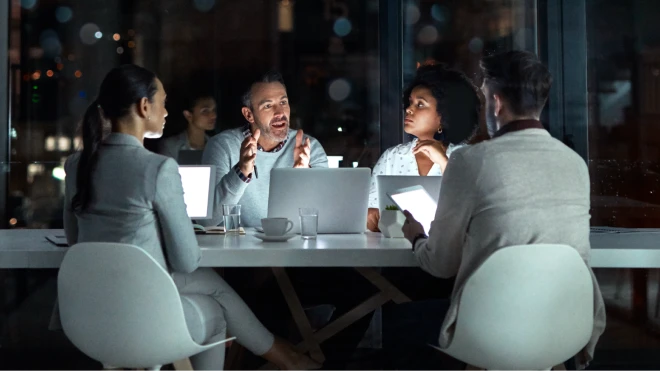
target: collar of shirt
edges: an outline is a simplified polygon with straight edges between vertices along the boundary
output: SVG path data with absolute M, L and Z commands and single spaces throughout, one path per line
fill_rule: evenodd
M 505 125 L 498 130 L 492 138 L 496 138 L 511 132 L 519 131 L 529 129 L 545 129 L 541 122 L 538 120 L 516 120 L 518 121 L 513 121 Z
M 288 134 L 287 132 L 287 136 L 284 141 L 280 142 L 273 150 L 269 151 L 265 151 L 262 146 L 257 143 L 257 147 L 258 151 L 275 153 L 280 151 L 284 147 L 288 140 Z M 249 124 L 243 127 L 243 134 L 244 138 L 248 138 L 247 137 L 252 135 Z

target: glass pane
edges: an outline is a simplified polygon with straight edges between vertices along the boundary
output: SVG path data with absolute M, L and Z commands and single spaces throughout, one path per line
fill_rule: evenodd
M 413 78 L 419 64 L 431 60 L 445 64 L 466 74 L 478 87 L 481 83 L 479 76 L 479 61 L 485 55 L 512 50 L 523 50 L 536 51 L 537 29 L 537 19 L 536 0 L 463 0 L 459 1 L 447 0 L 406 0 L 403 6 L 403 68 L 404 84 L 409 83 Z M 482 139 L 487 138 L 484 126 L 478 135 Z
M 272 67 L 283 73 L 292 109 L 291 127 L 303 129 L 322 143 L 334 166 L 373 166 L 380 153 L 379 138 L 378 0 L 326 0 L 322 1 L 264 0 L 103 0 L 89 1 L 34 0 L 11 2 L 11 34 L 12 106 L 10 188 L 10 217 L 12 226 L 33 228 L 62 227 L 63 162 L 79 145 L 78 125 L 85 110 L 93 99 L 104 76 L 110 69 L 125 63 L 134 63 L 153 70 L 163 82 L 168 93 L 168 116 L 165 136 L 176 134 L 186 128 L 181 106 L 187 91 L 195 87 L 210 86 L 218 102 L 218 114 L 215 132 L 244 125 L 245 121 L 241 114 L 240 90 L 252 74 Z M 157 142 L 145 141 L 146 148 L 157 149 Z
M 478 75 L 480 57 L 485 55 L 510 50 L 536 50 L 536 1 L 531 0 L 464 0 L 460 1 L 446 0 L 409 0 L 404 5 L 404 51 L 403 56 L 404 80 L 409 81 L 414 75 L 418 63 L 432 59 L 462 71 L 471 78 Z
M 589 118 L 589 164 L 592 182 L 592 224 L 620 227 L 660 227 L 660 28 L 657 22 L 660 17 L 660 2 L 653 0 L 638 0 L 627 2 L 615 0 L 587 0 Z

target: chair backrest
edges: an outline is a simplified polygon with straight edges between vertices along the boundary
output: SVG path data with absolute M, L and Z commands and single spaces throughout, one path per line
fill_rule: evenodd
M 571 246 L 539 244 L 507 247 L 492 254 L 466 282 L 460 300 L 454 336 L 447 353 L 475 366 L 491 369 L 548 369 L 567 360 L 578 353 L 587 344 L 593 329 L 593 283 L 590 271 L 578 252 Z
M 58 274 L 58 300 L 63 330 L 75 346 L 90 357 L 108 365 L 120 367 L 143 368 L 166 364 L 188 357 L 195 346 L 187 328 L 179 294 L 173 281 L 167 271 L 142 249 L 136 246 L 114 243 L 80 243 L 70 248 L 65 257 Z

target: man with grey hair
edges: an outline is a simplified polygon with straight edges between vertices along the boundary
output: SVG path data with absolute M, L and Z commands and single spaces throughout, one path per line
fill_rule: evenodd
M 241 224 L 246 227 L 260 226 L 260 219 L 267 217 L 270 176 L 271 169 L 288 167 L 303 168 L 317 167 L 328 168 L 327 154 L 316 139 L 304 135 L 302 130 L 295 131 L 290 128 L 290 107 L 286 89 L 282 76 L 277 71 L 269 71 L 252 81 L 242 97 L 242 113 L 247 122 L 243 127 L 224 131 L 209 140 L 203 153 L 202 164 L 216 165 L 217 171 L 213 218 L 203 222 L 208 225 L 218 225 L 222 219 L 222 204 L 241 204 Z

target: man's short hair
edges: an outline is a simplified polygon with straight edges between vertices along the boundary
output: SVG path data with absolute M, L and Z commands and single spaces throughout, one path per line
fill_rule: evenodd
M 253 86 L 259 83 L 269 83 L 278 82 L 282 84 L 286 88 L 282 75 L 278 71 L 274 70 L 271 70 L 267 72 L 259 75 L 250 82 L 242 96 L 241 99 L 243 106 L 252 109 L 252 105 L 251 101 L 252 95 L 252 90 Z
M 484 82 L 489 89 L 491 94 L 497 94 L 508 104 L 513 114 L 519 116 L 540 115 L 547 100 L 552 81 L 552 77 L 547 67 L 541 63 L 535 54 L 524 51 L 511 51 L 482 58 L 480 65 Z

